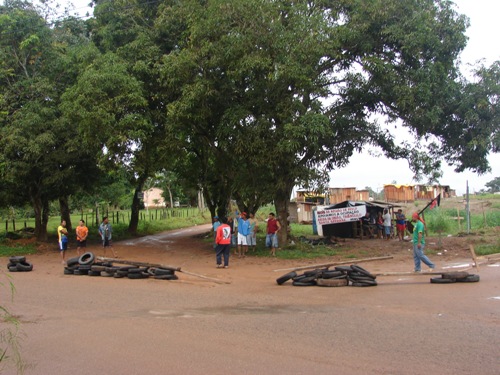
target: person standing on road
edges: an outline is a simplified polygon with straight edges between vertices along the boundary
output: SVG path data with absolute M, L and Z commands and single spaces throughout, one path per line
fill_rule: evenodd
M 383 222 L 385 239 L 388 240 L 390 239 L 391 233 L 391 229 L 392 225 L 391 220 L 391 216 L 388 210 L 389 209 L 384 209 Z
M 250 233 L 250 222 L 248 221 L 246 212 L 242 212 L 238 218 L 237 236 L 238 256 L 239 258 L 246 257 L 246 255 L 248 248 L 247 238 Z
M 274 257 L 279 246 L 277 232 L 281 229 L 281 225 L 279 221 L 275 217 L 275 213 L 270 213 L 268 217 L 267 223 L 266 246 L 270 248 L 270 255 Z
M 224 216 L 221 220 L 222 224 L 217 227 L 215 242 L 216 246 L 216 264 L 217 268 L 228 268 L 229 264 L 229 260 L 231 244 L 232 232 L 231 227 L 227 223 L 228 219 Z M 222 265 L 222 255 L 224 258 L 224 265 Z
M 431 272 L 435 269 L 435 264 L 424 254 L 425 242 L 425 237 L 424 233 L 425 229 L 424 222 L 419 216 L 419 214 L 415 212 L 412 216 L 412 221 L 415 222 L 413 233 L 413 246 L 414 268 L 414 272 L 421 272 L 421 262 L 425 263 L 429 267 Z
M 67 249 L 68 243 L 68 232 L 66 228 L 66 221 L 64 220 L 63 219 L 57 229 L 58 234 L 58 238 L 59 248 L 62 264 L 64 265 L 66 264 L 65 259 L 65 253 Z
M 99 233 L 101 237 L 103 245 L 104 251 L 104 258 L 106 255 L 106 251 L 107 247 L 110 247 L 112 251 L 114 257 L 116 258 L 117 256 L 112 246 L 112 228 L 111 224 L 110 224 L 107 216 L 104 216 L 102 222 L 99 227 Z
M 86 244 L 88 235 L 88 229 L 85 225 L 85 223 L 83 219 L 82 218 L 79 222 L 79 226 L 77 226 L 75 230 L 76 234 L 77 246 L 77 253 L 79 257 L 81 254 L 80 252 L 82 248 L 86 248 Z
M 397 233 L 399 241 L 403 241 L 404 239 L 404 235 L 406 227 L 406 218 L 402 211 L 402 209 L 399 209 L 396 214 L 396 225 Z

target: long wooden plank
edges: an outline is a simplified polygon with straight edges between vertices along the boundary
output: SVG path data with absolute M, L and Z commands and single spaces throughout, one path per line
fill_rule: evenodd
M 179 267 L 172 266 L 154 263 L 144 262 L 131 261 L 123 259 L 109 258 L 101 257 L 97 257 L 98 260 L 121 264 L 125 264 L 137 266 L 148 267 L 161 268 L 179 272 L 207 280 L 217 283 L 222 284 L 230 284 L 230 282 L 221 280 L 214 278 L 209 277 L 184 270 Z
M 172 266 L 160 264 L 144 262 L 140 262 L 121 259 L 113 258 L 97 257 L 98 260 L 116 263 L 121 264 L 135 265 L 136 266 L 151 267 L 162 268 L 174 271 L 181 271 L 181 268 L 179 267 Z
M 473 262 L 474 260 L 475 267 L 478 273 L 479 273 L 479 266 L 476 255 L 473 244 L 472 246 L 471 244 L 469 248 L 472 256 Z
M 319 268 L 324 267 L 328 267 L 337 265 L 350 264 L 356 264 L 358 263 L 374 261 L 391 259 L 394 257 L 392 256 L 386 256 L 382 257 L 377 257 L 369 258 L 355 259 L 347 261 L 341 261 L 329 263 L 311 265 L 292 268 L 280 269 L 274 270 L 274 272 L 291 271 L 295 271 L 309 269 Z

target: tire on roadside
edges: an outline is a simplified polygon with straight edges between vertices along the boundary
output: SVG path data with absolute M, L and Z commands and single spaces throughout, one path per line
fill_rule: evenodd
M 430 283 L 437 284 L 446 284 L 455 283 L 456 281 L 456 279 L 450 279 L 452 278 L 444 279 L 446 278 L 441 278 L 435 277 L 437 278 L 432 278 L 430 279 Z
M 16 268 L 21 272 L 26 272 L 31 271 L 33 270 L 33 266 L 31 263 L 24 261 L 23 262 L 19 262 L 16 264 Z
M 95 255 L 91 252 L 87 252 L 81 255 L 78 261 L 78 263 L 81 265 L 91 265 L 94 263 L 95 259 Z
M 281 285 L 287 281 L 297 276 L 297 273 L 294 271 L 292 271 L 276 279 L 277 284 L 280 285 Z
M 442 273 L 442 278 L 445 279 L 463 279 L 469 276 L 469 273 L 465 271 L 459 271 L 457 272 L 450 272 Z
M 20 262 L 24 262 L 26 261 L 26 257 L 24 256 L 10 256 L 9 259 L 10 263 L 16 264 Z
M 464 278 L 456 279 L 457 282 L 479 282 L 480 280 L 480 276 L 476 274 L 471 274 Z

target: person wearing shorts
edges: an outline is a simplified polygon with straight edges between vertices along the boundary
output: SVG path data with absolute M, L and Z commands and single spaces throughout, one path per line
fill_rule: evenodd
M 247 237 L 247 242 L 248 246 L 252 248 L 252 251 L 255 251 L 256 247 L 256 234 L 258 230 L 258 222 L 253 213 L 250 213 L 249 216 L 250 229 L 250 233 Z
M 68 232 L 66 228 L 66 221 L 62 220 L 60 225 L 58 226 L 57 230 L 58 234 L 58 238 L 59 248 L 61 259 L 63 266 L 65 263 L 65 253 L 67 249 L 68 243 Z
M 399 209 L 396 214 L 396 223 L 397 233 L 399 241 L 403 241 L 404 239 L 404 235 L 406 228 L 406 218 L 402 211 L 402 209 Z
M 248 221 L 246 212 L 242 212 L 239 216 L 238 221 L 238 230 L 237 228 L 238 234 L 237 233 L 238 258 L 245 257 L 248 249 L 247 237 L 250 233 L 250 222 Z
M 75 231 L 76 233 L 77 249 L 77 253 L 80 257 L 81 253 L 81 249 L 86 247 L 87 240 L 88 234 L 88 228 L 87 228 L 83 219 L 82 218 L 79 222 L 79 227 L 78 225 Z
M 270 256 L 276 256 L 276 251 L 279 247 L 277 234 L 281 227 L 280 223 L 275 217 L 275 213 L 270 213 L 268 217 L 267 223 L 266 246 L 270 248 Z

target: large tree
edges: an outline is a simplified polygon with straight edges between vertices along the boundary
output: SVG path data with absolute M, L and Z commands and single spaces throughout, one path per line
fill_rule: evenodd
M 46 228 L 49 214 L 49 202 L 57 198 L 61 204 L 61 216 L 67 220 L 70 229 L 68 197 L 74 191 L 85 187 L 92 179 L 95 164 L 93 155 L 79 145 L 76 126 L 66 123 L 62 120 L 59 106 L 61 96 L 65 89 L 74 82 L 78 69 L 70 63 L 73 49 L 80 47 L 85 36 L 85 28 L 82 21 L 72 19 L 50 26 L 37 7 L 25 2 L 13 1 L 0 8 L 0 60 L 1 100 L 0 137 L 2 188 L 10 190 L 10 196 L 16 194 L 16 201 L 30 201 L 35 214 L 35 233 L 38 240 L 45 240 L 47 236 Z
M 189 0 L 164 10 L 166 25 L 174 13 L 177 22 L 185 24 L 186 30 L 175 51 L 165 57 L 163 70 L 166 83 L 179 87 L 179 94 L 169 111 L 172 121 L 178 123 L 190 141 L 203 138 L 214 154 L 221 151 L 233 166 L 244 160 L 265 177 L 261 183 L 273 186 L 276 207 L 281 219 L 286 218 L 289 199 L 294 185 L 324 176 L 326 171 L 345 165 L 353 153 L 369 145 L 379 147 L 389 158 L 406 158 L 417 175 L 438 170 L 442 159 L 457 166 L 458 170 L 468 168 L 481 173 L 488 169 L 487 158 L 489 151 L 498 151 L 498 123 L 494 115 L 497 111 L 498 78 L 496 66 L 481 73 L 491 80 L 467 83 L 459 74 L 456 60 L 466 43 L 467 18 L 456 13 L 451 2 L 426 0 L 361 0 L 319 1 L 216 0 L 205 2 Z M 416 137 L 417 144 L 398 144 L 385 124 L 403 127 Z M 232 167 L 227 170 L 244 176 L 248 171 Z M 477 106 L 463 109 L 464 101 Z

